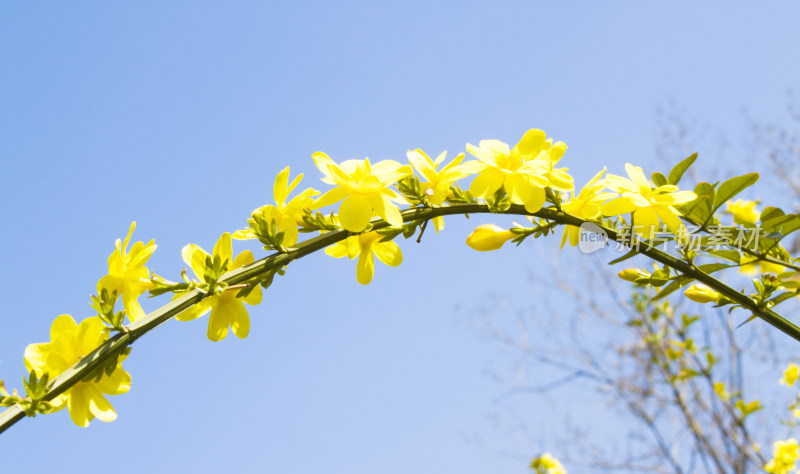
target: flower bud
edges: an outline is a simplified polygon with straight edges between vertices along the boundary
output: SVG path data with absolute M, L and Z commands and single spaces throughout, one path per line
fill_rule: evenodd
M 633 268 L 629 268 L 622 271 L 618 273 L 619 278 L 623 279 L 623 280 L 631 282 L 635 282 L 637 279 L 649 276 L 638 269 Z
M 691 300 L 700 303 L 705 303 L 716 302 L 720 299 L 721 295 L 714 290 L 704 285 L 693 285 L 683 293 Z
M 467 245 L 473 249 L 479 251 L 488 251 L 500 249 L 506 241 L 514 238 L 516 236 L 511 231 L 503 229 L 493 224 L 485 224 L 477 227 L 470 236 L 466 240 Z

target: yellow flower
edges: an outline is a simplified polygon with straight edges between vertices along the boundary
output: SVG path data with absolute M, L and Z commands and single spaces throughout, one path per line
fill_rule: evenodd
M 304 209 L 312 208 L 314 204 L 312 197 L 320 193 L 312 188 L 306 189 L 287 202 L 288 196 L 301 181 L 304 174 L 299 174 L 291 183 L 287 182 L 291 168 L 287 167 L 277 175 L 273 189 L 273 193 L 276 205 L 266 205 L 254 210 L 252 214 L 253 218 L 260 219 L 268 223 L 274 221 L 278 232 L 284 232 L 282 246 L 290 247 L 296 244 L 298 237 L 298 226 L 303 224 Z M 251 228 L 234 232 L 232 238 L 241 240 L 258 238 Z
M 772 474 L 788 474 L 790 471 L 794 471 L 796 462 L 800 454 L 800 447 L 797 440 L 792 437 L 784 441 L 776 441 L 774 444 L 773 459 L 764 466 L 765 471 Z
M 571 199 L 562 205 L 562 210 L 567 213 L 580 218 L 589 220 L 594 219 L 600 215 L 600 207 L 602 203 L 612 198 L 617 197 L 615 193 L 603 192 L 606 183 L 599 181 L 606 170 L 605 168 L 597 174 L 581 189 L 580 193 L 576 197 L 574 191 Z M 576 246 L 580 241 L 580 228 L 572 225 L 565 225 L 561 243 L 562 249 L 568 239 L 572 247 Z
M 719 293 L 705 285 L 700 284 L 698 285 L 693 285 L 683 293 L 691 300 L 700 303 L 717 302 L 721 296 Z
M 325 249 L 326 254 L 335 258 L 347 257 L 352 260 L 358 257 L 357 268 L 357 281 L 365 286 L 371 282 L 374 272 L 374 256 L 387 265 L 395 267 L 402 263 L 402 253 L 398 245 L 392 241 L 380 242 L 384 236 L 374 231 L 349 237 L 343 241 L 338 242 Z
M 116 290 L 118 297 L 122 296 L 123 306 L 131 323 L 145 314 L 137 299 L 142 293 L 151 287 L 148 270 L 144 265 L 157 247 L 152 239 L 147 245 L 137 241 L 128 252 L 127 247 L 136 223 L 133 222 L 124 241 L 116 240 L 116 249 L 108 258 L 109 273 L 100 279 L 97 285 L 98 296 L 104 287 L 110 293 Z
M 765 273 L 779 274 L 785 271 L 785 267 L 780 265 L 765 261 L 758 261 L 757 257 L 742 255 L 739 270 L 740 273 L 750 276 Z
M 51 326 L 50 336 L 51 342 L 27 345 L 24 356 L 25 366 L 30 371 L 35 371 L 38 377 L 48 374 L 51 380 L 76 363 L 108 339 L 108 332 L 99 317 L 93 317 L 83 320 L 79 326 L 70 315 L 61 315 L 55 319 Z M 55 398 L 52 402 L 54 406 L 60 409 L 66 406 L 74 423 L 82 427 L 87 427 L 90 421 L 96 417 L 102 421 L 109 422 L 114 421 L 117 416 L 112 406 L 103 395 L 117 395 L 125 393 L 130 389 L 131 377 L 123 368 L 121 363 L 125 356 L 120 354 L 116 367 L 110 375 L 104 375 L 97 381 L 93 379 L 79 382 L 63 394 Z
M 567 472 L 561 463 L 549 453 L 545 453 L 534 459 L 531 464 L 530 467 L 535 470 L 537 474 L 567 474 Z
M 728 401 L 732 395 L 727 391 L 723 382 L 715 382 L 713 386 L 715 393 L 724 401 Z
M 441 205 L 445 200 L 449 193 L 451 184 L 455 181 L 464 177 L 469 174 L 459 166 L 465 157 L 464 153 L 459 154 L 456 158 L 439 170 L 438 166 L 442 163 L 446 156 L 446 151 L 441 153 L 434 161 L 420 149 L 416 149 L 412 151 L 410 149 L 407 153 L 408 160 L 413 166 L 427 181 L 421 183 L 422 190 L 428 197 L 428 203 L 432 205 Z M 437 232 L 443 228 L 443 219 L 441 215 L 432 219 Z
M 226 338 L 229 326 L 238 338 L 246 338 L 250 328 L 250 321 L 248 312 L 243 303 L 254 305 L 260 304 L 262 297 L 261 286 L 257 286 L 245 297 L 241 298 L 236 296 L 238 289 L 229 290 L 207 297 L 194 306 L 176 316 L 176 320 L 187 321 L 195 319 L 210 311 L 207 336 L 210 341 L 219 341 Z M 206 272 L 206 259 L 216 257 L 228 262 L 227 272 L 236 269 L 253 262 L 254 258 L 250 250 L 245 250 L 232 260 L 232 248 L 230 234 L 224 232 L 214 247 L 213 252 L 213 257 L 197 245 L 189 244 L 182 249 L 182 255 L 184 262 L 191 267 L 196 276 L 202 281 Z M 176 298 L 182 295 L 176 294 Z
M 514 204 L 522 204 L 528 212 L 537 212 L 545 203 L 545 186 L 569 192 L 573 187 L 573 178 L 566 173 L 567 168 L 555 169 L 554 165 L 560 160 L 567 148 L 563 142 L 552 143 L 545 138 L 545 134 L 542 130 L 531 129 L 525 133 L 521 139 L 511 150 L 506 143 L 495 140 L 481 140 L 478 147 L 467 143 L 467 150 L 479 160 L 463 164 L 461 168 L 470 174 L 478 173 L 470 185 L 470 193 L 477 197 L 485 198 L 495 193 L 498 189 L 503 188 Z
M 338 164 L 324 153 L 318 152 L 312 155 L 317 166 L 325 176 L 321 181 L 337 186 L 324 194 L 315 202 L 314 207 L 318 208 L 342 202 L 339 208 L 339 219 L 343 228 L 352 232 L 360 232 L 366 229 L 371 218 L 377 215 L 393 226 L 398 227 L 403 223 L 399 210 L 392 200 L 403 202 L 396 193 L 387 187 L 413 172 L 411 167 L 392 160 L 384 160 L 371 165 L 368 158 L 362 161 L 356 160 L 348 160 Z
M 800 367 L 799 367 L 793 363 L 789 363 L 785 371 L 784 372 L 783 377 L 779 382 L 780 384 L 789 386 L 793 386 L 800 376 Z
M 467 245 L 473 249 L 479 251 L 490 251 L 499 249 L 509 240 L 513 239 L 516 236 L 511 231 L 499 227 L 493 224 L 485 224 L 477 227 L 466 240 Z
M 728 202 L 726 212 L 732 214 L 734 218 L 734 222 L 737 224 L 747 224 L 754 225 L 760 218 L 760 212 L 754 209 L 758 202 L 740 199 Z
M 697 198 L 693 191 L 679 191 L 676 185 L 667 185 L 654 187 L 646 177 L 641 168 L 626 163 L 625 168 L 630 179 L 610 174 L 605 182 L 611 191 L 620 192 L 621 196 L 606 203 L 601 206 L 601 213 L 605 216 L 615 216 L 633 212 L 633 224 L 637 233 L 652 239 L 658 230 L 659 222 L 663 222 L 671 232 L 676 233 L 682 225 L 678 211 L 673 206 L 689 202 Z

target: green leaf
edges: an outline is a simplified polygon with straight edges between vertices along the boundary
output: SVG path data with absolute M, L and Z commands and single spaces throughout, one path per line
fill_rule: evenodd
M 785 214 L 783 210 L 779 208 L 769 206 L 764 209 L 760 215 L 760 219 L 762 223 L 768 221 L 777 217 L 783 216 Z
M 658 187 L 663 186 L 663 185 L 667 184 L 667 179 L 662 173 L 658 172 L 654 172 L 651 176 L 653 183 Z
M 660 287 L 666 284 L 669 280 L 670 275 L 669 266 L 655 271 L 652 273 L 649 279 L 649 284 L 655 287 Z
M 770 218 L 766 220 L 762 218 L 762 230 L 767 233 L 776 233 L 780 235 L 769 235 L 770 238 L 774 238 L 779 240 L 797 230 L 800 229 L 800 216 L 793 214 L 787 214 Z
M 634 249 L 629 252 L 623 256 L 613 260 L 609 263 L 610 266 L 628 259 L 634 256 L 639 253 L 638 251 Z
M 724 269 L 729 268 L 734 265 L 723 264 L 721 263 L 710 263 L 708 264 L 699 265 L 697 268 L 707 274 L 711 274 L 717 271 Z M 737 253 L 738 256 L 738 252 Z
M 668 285 L 660 290 L 651 300 L 654 301 L 661 299 L 667 296 L 677 290 L 693 281 L 693 278 L 683 277 L 679 277 Z
M 794 292 L 784 292 L 773 298 L 768 301 L 770 308 L 782 302 L 787 300 L 798 296 L 798 293 Z
M 758 181 L 759 177 L 758 173 L 750 173 L 744 175 L 732 178 L 722 183 L 717 190 L 712 213 L 718 209 L 729 200 L 741 192 L 748 187 L 754 184 Z
M 717 250 L 709 249 L 704 251 L 710 255 L 734 262 L 739 264 L 741 260 L 741 254 L 736 250 L 729 250 L 723 249 Z
M 693 163 L 694 163 L 698 156 L 695 152 L 694 154 L 683 160 L 676 165 L 670 172 L 667 180 L 668 184 L 677 185 L 684 174 Z
M 780 286 L 784 288 L 791 289 L 800 289 L 800 281 L 794 280 L 790 280 L 786 281 L 781 281 Z
M 695 187 L 694 191 L 697 196 L 696 199 L 679 207 L 680 211 L 691 220 L 702 225 L 708 222 L 711 218 L 713 214 L 712 210 L 715 197 L 715 185 L 710 184 L 705 182 L 701 182 Z

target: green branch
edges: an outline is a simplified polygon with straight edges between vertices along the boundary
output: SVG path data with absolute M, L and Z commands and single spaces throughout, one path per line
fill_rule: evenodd
M 50 401 L 71 388 L 145 334 L 185 310 L 209 296 L 200 290 L 193 290 L 127 326 L 125 331 L 118 333 L 71 367 L 53 379 L 43 400 Z M 731 300 L 750 310 L 755 315 L 800 342 L 800 328 L 770 309 L 761 308 L 754 300 L 728 286 L 694 266 L 653 247 L 646 242 L 635 239 L 632 243 L 638 246 L 638 252 L 714 289 Z M 231 285 L 239 284 L 258 279 L 270 272 L 280 268 L 299 258 L 325 248 L 354 234 L 343 229 L 325 233 L 305 241 L 283 253 L 276 253 L 228 273 L 219 281 Z M 401 212 L 404 222 L 423 221 L 445 215 L 492 213 L 487 204 L 455 204 L 432 208 L 413 208 Z M 545 208 L 531 214 L 520 205 L 512 205 L 500 214 L 535 216 L 563 225 L 581 226 L 587 221 L 552 208 Z M 15 405 L 0 413 L 0 434 L 25 416 L 24 410 Z M 602 227 L 611 240 L 621 243 L 629 242 L 630 238 L 624 239 L 614 230 Z M 372 220 L 372 231 L 388 227 L 387 223 L 377 218 Z

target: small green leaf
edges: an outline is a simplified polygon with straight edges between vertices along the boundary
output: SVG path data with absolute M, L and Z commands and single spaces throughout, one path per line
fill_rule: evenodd
M 658 172 L 654 172 L 651 176 L 653 183 L 658 187 L 663 186 L 663 185 L 667 184 L 667 179 L 662 173 Z
M 767 301 L 769 303 L 768 307 L 773 307 L 778 304 L 782 302 L 795 297 L 799 294 L 795 292 L 784 292 L 773 298 Z
M 634 249 L 629 252 L 623 256 L 613 260 L 609 263 L 610 266 L 628 259 L 638 254 L 639 253 L 638 251 Z
M 679 277 L 660 290 L 652 299 L 654 301 L 661 299 L 667 296 L 677 290 L 693 281 L 693 278 L 683 277 Z
M 676 165 L 670 172 L 667 180 L 668 184 L 677 185 L 684 174 L 693 163 L 694 163 L 698 156 L 695 152 L 694 154 L 683 160 Z
M 724 269 L 729 268 L 733 265 L 724 264 L 720 263 L 711 263 L 707 264 L 699 265 L 698 269 L 710 275 L 715 272 Z M 738 256 L 738 251 L 737 254 Z
M 741 254 L 736 250 L 729 250 L 723 249 L 717 250 L 709 249 L 704 251 L 711 255 L 739 264 L 741 260 Z

